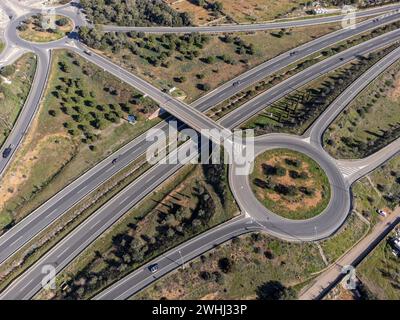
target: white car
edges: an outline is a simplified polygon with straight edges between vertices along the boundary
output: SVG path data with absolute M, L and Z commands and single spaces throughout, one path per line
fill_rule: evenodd
M 377 209 L 377 213 L 383 217 L 386 217 L 387 215 L 388 214 L 384 211 L 380 209 Z

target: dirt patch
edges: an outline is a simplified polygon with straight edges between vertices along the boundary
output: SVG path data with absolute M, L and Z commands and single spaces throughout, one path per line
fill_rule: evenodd
M 56 155 L 58 145 L 53 143 L 54 140 L 63 139 L 71 140 L 68 136 L 60 133 L 47 136 L 39 140 L 34 148 L 31 148 L 29 152 L 22 154 L 20 158 L 15 161 L 15 166 L 17 166 L 19 170 L 10 170 L 4 177 L 0 189 L 0 211 L 6 202 L 14 196 L 14 192 L 18 191 L 21 186 L 26 182 L 32 173 L 32 168 L 41 160 L 41 151 L 45 149 L 50 153 L 53 151 Z M 65 159 L 60 159 L 60 164 L 61 166 Z M 27 146 L 31 141 L 30 140 L 26 142 Z M 47 173 L 51 175 L 51 172 Z
M 330 188 L 324 185 L 330 184 L 323 172 L 314 161 L 303 155 L 299 154 L 299 158 L 294 157 L 291 151 L 284 151 L 274 150 L 260 155 L 256 161 L 256 168 L 251 178 L 253 182 L 258 181 L 253 187 L 256 197 L 275 213 L 284 212 L 283 216 L 296 218 L 302 216 L 304 212 L 316 212 L 325 207 L 324 202 L 328 201 L 326 190 Z
M 396 81 L 394 85 L 394 87 L 389 94 L 389 96 L 392 100 L 397 101 L 400 97 L 400 76 Z

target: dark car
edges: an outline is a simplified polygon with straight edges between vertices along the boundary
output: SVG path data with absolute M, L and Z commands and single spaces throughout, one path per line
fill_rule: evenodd
M 116 158 L 112 160 L 112 164 L 114 165 L 118 162 L 118 158 Z
M 2 158 L 6 158 L 11 154 L 12 148 L 11 144 L 10 146 L 6 148 L 3 152 L 2 156 L 4 157 Z
M 149 271 L 153 273 L 157 272 L 159 268 L 158 264 L 153 264 L 149 266 L 148 269 Z

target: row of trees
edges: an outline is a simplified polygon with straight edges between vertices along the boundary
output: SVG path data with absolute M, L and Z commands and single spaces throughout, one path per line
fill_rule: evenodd
M 186 26 L 191 25 L 191 19 L 189 13 L 179 13 L 173 9 L 162 0 L 111 0 L 107 1 L 101 0 L 81 0 L 80 2 L 89 20 L 96 24 L 115 24 L 123 26 L 148 26 L 152 25 L 173 26 Z

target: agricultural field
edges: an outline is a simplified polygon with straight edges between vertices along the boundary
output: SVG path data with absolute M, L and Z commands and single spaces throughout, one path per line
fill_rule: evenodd
M 30 91 L 36 70 L 36 57 L 32 54 L 26 54 L 19 59 L 13 64 L 2 68 L 0 71 L 0 148 L 8 136 L 21 110 Z
M 158 107 L 156 103 L 144 97 L 137 91 L 71 52 L 65 51 L 54 51 L 50 77 L 42 105 L 12 163 L 3 176 L 0 188 L 0 228 L 2 232 L 19 221 L 37 207 L 101 160 L 159 122 L 161 118 L 147 119 Z M 127 118 L 129 114 L 134 115 L 137 120 L 135 124 L 128 123 Z
M 330 200 L 330 184 L 326 175 L 318 164 L 306 155 L 286 149 L 276 149 L 264 152 L 255 159 L 254 170 L 250 177 L 253 191 L 259 201 L 265 205 L 268 209 L 277 214 L 289 219 L 308 219 L 321 213 L 326 207 Z
M 267 32 L 259 32 L 247 34 L 215 35 L 202 35 L 198 34 L 184 35 L 147 35 L 140 33 L 101 33 L 93 29 L 81 28 L 80 35 L 84 42 L 91 47 L 98 50 L 116 63 L 136 74 L 141 76 L 161 89 L 168 91 L 175 87 L 183 91 L 187 102 L 192 102 L 209 91 L 244 72 L 270 59 L 299 45 L 310 41 L 315 38 L 339 29 L 339 24 L 331 24 L 316 27 L 298 28 L 291 30 L 275 30 Z
M 87 299 L 106 286 L 139 267 L 143 264 L 191 237 L 234 217 L 239 211 L 227 184 L 227 167 L 223 165 L 187 165 L 180 171 L 130 211 L 117 223 L 89 247 L 64 271 L 57 281 L 66 283 L 67 289 L 55 293 L 47 292 L 42 292 L 38 298 L 71 299 Z
M 333 156 L 337 158 L 363 158 L 369 156 L 390 143 L 400 137 L 400 116 L 398 111 L 400 104 L 400 63 L 398 62 L 393 65 L 376 79 L 363 91 L 357 96 L 354 100 L 338 117 L 331 125 L 326 132 L 324 136 L 324 142 L 326 150 Z
M 45 16 L 38 14 L 30 17 L 26 20 L 18 27 L 19 35 L 22 39 L 33 42 L 48 42 L 58 40 L 66 36 L 73 28 L 73 22 L 68 18 L 60 15 L 54 16 Z M 52 21 L 54 18 L 54 26 Z

